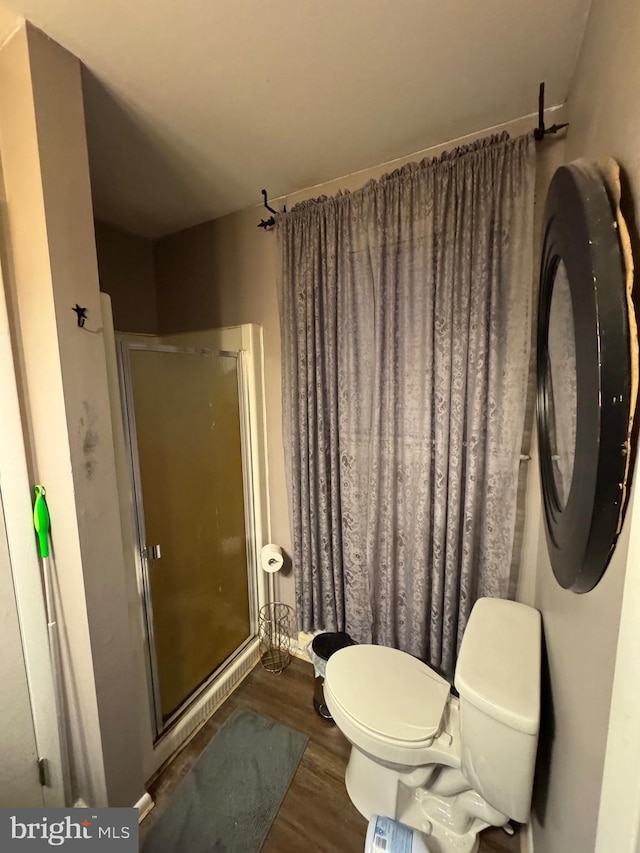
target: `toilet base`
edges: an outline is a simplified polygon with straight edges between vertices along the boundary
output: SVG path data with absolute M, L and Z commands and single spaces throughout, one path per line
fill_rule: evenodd
M 368 821 L 375 813 L 395 819 L 421 832 L 431 853 L 476 853 L 479 848 L 478 833 L 489 826 L 502 826 L 508 822 L 508 818 L 493 808 L 476 792 L 470 787 L 459 770 L 435 764 L 415 768 L 384 764 L 374 759 L 353 745 L 345 776 L 345 784 L 352 803 Z
M 396 812 L 400 774 L 374 761 L 356 747 L 352 746 L 350 757 L 345 774 L 345 784 L 349 797 L 356 808 L 366 820 L 370 820 L 372 816 L 377 815 L 398 819 Z

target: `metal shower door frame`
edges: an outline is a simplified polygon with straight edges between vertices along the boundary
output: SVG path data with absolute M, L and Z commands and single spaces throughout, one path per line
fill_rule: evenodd
M 255 553 L 252 543 L 255 539 L 255 511 L 251 445 L 250 412 L 247 390 L 246 364 L 243 350 L 231 351 L 168 345 L 152 342 L 131 341 L 124 338 L 118 341 L 118 363 L 122 396 L 122 408 L 134 501 L 133 511 L 136 536 L 136 565 L 138 587 L 141 591 L 148 695 L 156 742 L 163 736 L 219 675 L 246 647 L 258 634 L 258 594 L 256 578 L 257 567 Z M 159 675 L 155 641 L 149 558 L 147 548 L 141 473 L 139 458 L 130 355 L 130 351 L 164 352 L 180 355 L 218 356 L 235 358 L 237 362 L 238 395 L 243 482 L 244 512 L 250 624 L 250 635 L 232 654 L 210 673 L 208 677 L 189 694 L 180 705 L 165 721 L 162 716 Z

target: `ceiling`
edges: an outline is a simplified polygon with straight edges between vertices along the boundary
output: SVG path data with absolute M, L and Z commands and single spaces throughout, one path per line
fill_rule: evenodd
M 276 197 L 535 112 L 538 82 L 546 80 L 548 106 L 565 102 L 585 24 L 590 0 L 314 0 L 0 0 L 0 33 L 10 31 L 14 15 L 23 15 L 82 60 L 92 184 L 97 217 L 152 238 L 258 203 L 262 186 Z

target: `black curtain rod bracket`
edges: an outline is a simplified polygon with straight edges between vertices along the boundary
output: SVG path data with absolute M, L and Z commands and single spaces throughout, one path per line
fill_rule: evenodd
M 265 220 L 261 220 L 257 227 L 265 229 L 265 231 L 271 229 L 275 223 L 274 215 Z M 268 204 L 268 197 L 266 189 L 262 189 L 261 192 L 263 196 L 263 204 L 266 209 L 273 214 L 277 214 L 279 212 Z M 285 205 L 282 212 L 286 212 L 286 205 Z
M 548 128 L 545 127 L 544 118 L 545 82 L 541 82 L 539 88 L 538 111 L 538 127 L 534 129 L 534 139 L 537 141 L 543 141 L 545 137 L 550 134 L 555 134 L 559 131 L 569 126 L 568 123 L 559 124 L 555 124 Z

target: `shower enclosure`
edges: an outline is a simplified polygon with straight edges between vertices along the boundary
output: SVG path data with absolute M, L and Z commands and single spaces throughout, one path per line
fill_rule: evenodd
M 130 458 L 140 594 L 143 602 L 149 693 L 156 739 L 166 732 L 234 659 L 256 639 L 259 598 L 256 568 L 256 518 L 246 352 L 241 348 L 225 350 L 214 347 L 220 338 L 215 332 L 147 339 L 142 336 L 120 336 L 118 347 L 125 434 Z

